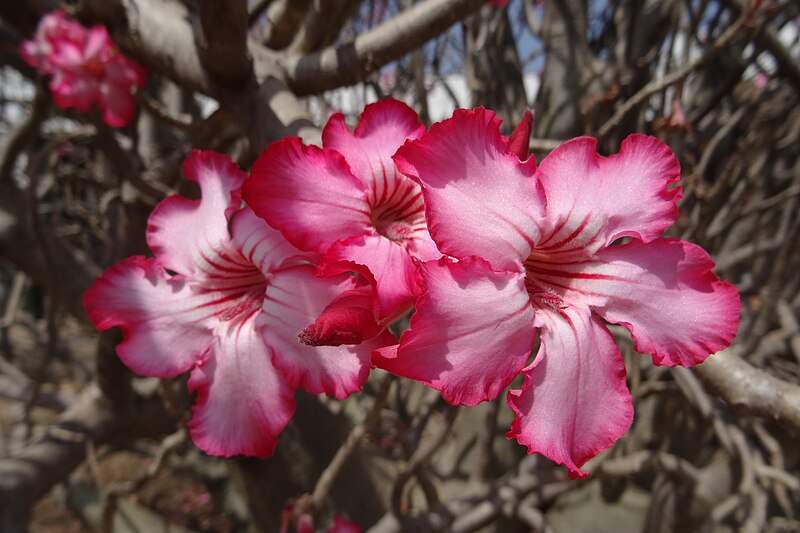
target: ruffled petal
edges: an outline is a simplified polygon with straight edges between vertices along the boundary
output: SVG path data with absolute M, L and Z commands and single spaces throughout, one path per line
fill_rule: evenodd
M 255 327 L 255 314 L 245 319 L 238 321 L 222 322 L 214 333 L 213 349 L 205 362 L 191 373 L 188 385 L 191 392 L 197 392 L 197 397 L 192 409 L 193 416 L 188 425 L 192 438 L 197 446 L 212 455 L 230 456 L 238 454 L 261 457 L 271 456 L 279 435 L 294 412 L 294 390 L 272 364 L 269 351 Z
M 507 142 L 500 134 L 499 121 L 493 112 L 480 108 L 473 111 L 460 109 L 455 111 L 453 117 L 436 124 L 418 141 L 410 141 L 400 148 L 394 158 L 401 172 L 419 181 L 423 187 L 428 225 L 431 236 L 443 253 L 458 258 L 476 255 L 485 259 L 497 269 L 517 270 L 529 253 L 539 234 L 536 221 L 544 214 L 545 199 L 532 176 L 536 168 L 533 160 L 523 163 L 508 148 Z
M 421 261 L 426 261 L 437 260 L 443 255 L 440 251 L 431 237 L 429 232 L 426 229 L 421 231 L 416 232 L 413 237 L 406 241 L 406 245 L 409 255 Z
M 259 156 L 244 187 L 244 199 L 257 215 L 282 232 L 289 241 L 300 249 L 322 253 L 335 241 L 351 236 L 363 235 L 370 232 L 371 216 L 363 185 L 354 177 L 342 156 L 337 152 L 312 146 L 304 146 L 299 138 L 287 138 L 272 144 Z
M 186 178 L 198 183 L 201 190 L 201 200 L 190 200 L 178 195 L 172 196 L 159 203 L 150 215 L 147 231 L 147 242 L 159 261 L 168 269 L 187 276 L 195 275 L 205 261 L 204 257 L 213 257 L 216 250 L 224 248 L 229 241 L 228 221 L 231 214 L 241 206 L 240 188 L 246 176 L 226 154 L 193 150 L 183 163 L 183 172 Z
M 81 112 L 89 112 L 99 97 L 100 86 L 96 79 L 88 77 L 82 77 L 66 72 L 56 72 L 52 78 L 49 84 L 56 105 L 62 109 L 73 108 Z
M 116 264 L 99 277 L 84 296 L 84 306 L 91 321 L 102 331 L 118 325 L 124 330 L 124 340 L 117 348 L 117 352 L 126 365 L 139 374 L 154 377 L 174 377 L 191 369 L 209 349 L 212 342 L 210 326 L 215 309 L 206 298 L 196 297 L 183 279 L 169 278 L 156 261 L 138 257 L 131 257 Z
M 325 256 L 324 262 L 327 266 L 323 269 L 329 273 L 336 271 L 355 271 L 360 273 L 373 283 L 377 294 L 377 307 L 374 314 L 381 319 L 394 318 L 410 309 L 416 289 L 416 270 L 409 255 L 403 247 L 387 238 L 377 235 L 349 239 L 335 244 Z M 368 271 L 352 267 L 350 262 L 367 267 Z M 337 269 L 334 263 L 347 262 L 343 267 Z
M 656 138 L 640 135 L 631 135 L 623 141 L 619 154 L 604 158 L 596 153 L 596 138 L 582 137 L 565 142 L 543 159 L 536 176 L 544 188 L 547 201 L 548 231 L 537 244 L 537 251 L 561 253 L 574 250 L 595 251 L 624 236 L 631 236 L 647 242 L 659 237 L 665 228 L 674 223 L 678 213 L 677 202 L 681 197 L 681 187 L 668 188 L 680 180 L 680 166 L 670 148 Z
M 333 299 L 342 293 L 355 288 L 352 275 L 343 274 L 328 278 L 316 277 L 314 266 L 302 265 L 277 272 L 268 285 L 262 313 L 258 318 L 259 327 L 272 351 L 274 364 L 292 385 L 301 387 L 314 394 L 325 393 L 341 399 L 360 389 L 368 377 L 371 365 L 369 359 L 371 351 L 394 342 L 394 337 L 385 332 L 372 340 L 355 346 L 324 346 L 314 347 L 303 343 L 299 337 L 308 325 L 313 323 Z
M 107 82 L 105 82 L 100 85 L 98 101 L 98 106 L 102 113 L 103 121 L 112 127 L 117 128 L 123 127 L 131 122 L 134 117 L 135 109 L 133 97 L 130 91 L 130 87 Z
M 472 405 L 495 398 L 523 368 L 530 356 L 534 341 L 533 312 L 524 284 L 524 275 L 513 272 L 495 272 L 488 263 L 479 258 L 471 257 L 455 263 L 445 257 L 437 262 L 425 262 L 419 267 L 425 290 L 424 294 L 418 299 L 410 327 L 401 338 L 399 346 L 376 352 L 373 356 L 374 364 L 393 373 L 419 381 L 440 391 L 444 399 L 452 404 Z
M 708 355 L 726 348 L 735 336 L 739 320 L 740 300 L 736 289 L 729 283 L 720 281 L 712 271 L 714 263 L 705 251 L 697 245 L 675 239 L 659 239 L 648 243 L 633 241 L 625 245 L 610 247 L 596 254 L 596 261 L 584 266 L 574 282 L 574 288 L 583 293 L 585 299 L 606 321 L 622 324 L 633 334 L 636 351 L 653 355 L 654 364 L 670 366 L 688 366 L 702 362 Z
M 398 173 L 391 158 L 400 146 L 408 139 L 417 139 L 425 132 L 424 124 L 420 123 L 416 112 L 400 101 L 389 98 L 366 106 L 353 133 L 349 130 L 341 113 L 332 115 L 322 132 L 323 146 L 337 151 L 342 154 L 353 172 L 370 194 L 371 204 L 375 206 L 386 192 L 396 188 L 395 181 L 408 179 Z
M 568 468 L 570 478 L 587 477 L 587 473 L 580 470 L 584 463 L 612 444 L 627 431 L 633 416 L 632 401 L 626 385 L 624 363 L 612 337 L 601 321 L 587 312 L 571 310 L 561 314 L 547 313 L 541 335 L 541 347 L 536 359 L 524 372 L 526 378 L 521 390 L 509 390 L 508 402 L 516 417 L 507 436 L 528 447 L 529 453 L 539 453 Z

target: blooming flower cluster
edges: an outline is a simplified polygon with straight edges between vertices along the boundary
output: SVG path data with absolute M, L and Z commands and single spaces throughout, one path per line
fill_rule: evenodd
M 175 196 L 162 202 L 151 215 L 147 238 L 155 258 L 130 258 L 109 269 L 87 293 L 85 307 L 100 329 L 121 325 L 126 333 L 118 353 L 131 368 L 143 375 L 169 377 L 190 371 L 189 387 L 198 393 L 190 428 L 195 442 L 208 453 L 268 455 L 292 412 L 295 387 L 342 398 L 360 389 L 373 365 L 437 388 L 450 404 L 471 405 L 493 399 L 511 385 L 507 400 L 516 417 L 507 436 L 567 467 L 571 477 L 584 477 L 583 464 L 618 439 L 631 424 L 632 408 L 622 357 L 605 323 L 620 324 L 630 331 L 638 351 L 652 355 L 655 365 L 693 365 L 732 342 L 738 323 L 739 300 L 735 289 L 712 274 L 713 261 L 699 246 L 660 236 L 677 218 L 679 164 L 668 147 L 655 138 L 635 134 L 624 141 L 619 154 L 600 158 L 590 137 L 564 142 L 538 165 L 528 156 L 529 114 L 509 139 L 501 135 L 496 115 L 486 109 L 459 110 L 426 132 L 411 108 L 391 99 L 367 106 L 355 131 L 349 131 L 341 115 L 334 115 L 324 129 L 322 149 L 288 137 L 263 151 L 248 178 L 224 155 L 193 152 L 183 170 L 203 191 L 199 203 Z M 410 328 L 397 340 L 386 332 L 386 325 L 413 308 Z
M 116 47 L 104 26 L 97 25 L 89 29 L 72 20 L 62 11 L 54 11 L 42 17 L 33 38 L 22 43 L 19 52 L 26 62 L 51 78 L 49 85 L 56 105 L 62 108 L 73 108 L 85 113 L 95 106 L 101 111 L 103 120 L 112 127 L 121 127 L 129 123 L 134 115 L 134 102 L 132 90 L 144 86 L 147 70 L 142 66 L 122 55 Z

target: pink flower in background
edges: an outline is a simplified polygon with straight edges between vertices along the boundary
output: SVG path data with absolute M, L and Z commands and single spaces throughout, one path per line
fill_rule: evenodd
M 424 291 L 418 298 L 410 326 L 398 344 L 375 352 L 373 359 L 377 366 L 437 388 L 449 403 L 471 405 L 494 398 L 520 374 L 525 377 L 521 389 L 508 392 L 508 403 L 517 415 L 507 436 L 567 467 L 571 477 L 585 477 L 582 465 L 625 433 L 633 416 L 622 357 L 603 321 L 620 324 L 632 333 L 637 351 L 652 354 L 655 364 L 691 366 L 729 345 L 736 332 L 740 302 L 735 288 L 712 274 L 713 262 L 705 251 L 693 243 L 659 237 L 677 218 L 679 164 L 668 147 L 655 138 L 633 134 L 624 141 L 619 154 L 606 158 L 596 155 L 596 140 L 585 137 L 567 141 L 547 156 L 537 170 L 533 158 L 523 162 L 499 131 L 499 121 L 492 112 L 481 109 L 456 111 L 452 118 L 434 125 L 420 140 L 407 142 L 394 156 L 399 170 L 422 184 L 430 232 L 441 251 L 450 256 L 421 264 L 419 270 Z M 540 346 L 534 360 L 530 361 L 538 329 Z
M 346 273 L 321 279 L 313 263 L 319 256 L 298 250 L 241 204 L 240 189 L 246 175 L 224 154 L 194 151 L 184 163 L 184 175 L 199 184 L 203 196 L 198 202 L 175 195 L 159 203 L 149 218 L 147 240 L 156 258 L 131 257 L 108 269 L 85 294 L 85 306 L 90 318 L 99 329 L 122 326 L 126 339 L 116 348 L 124 363 L 141 375 L 168 378 L 190 371 L 188 386 L 197 396 L 189 429 L 196 444 L 208 453 L 229 456 L 235 454 L 266 456 L 272 453 L 278 435 L 293 414 L 295 387 L 302 387 L 312 393 L 326 393 L 341 399 L 360 388 L 370 373 L 369 352 L 394 341 L 388 333 L 357 347 L 313 347 L 300 343 L 296 337 L 337 295 L 359 288 L 357 279 Z
M 379 323 L 384 324 L 410 309 L 416 285 L 414 259 L 427 260 L 441 257 L 426 228 L 423 200 L 419 185 L 397 172 L 391 157 L 407 139 L 416 139 L 425 131 L 414 110 L 399 101 L 387 99 L 366 107 L 354 132 L 348 130 L 342 114 L 332 116 L 323 130 L 323 149 L 303 145 L 299 138 L 288 138 L 270 145 L 259 157 L 244 188 L 244 199 L 254 212 L 283 233 L 287 240 L 300 249 L 324 255 L 325 271 L 355 270 L 367 277 L 377 289 L 378 301 L 374 314 Z M 330 327 L 310 327 L 303 340 L 311 344 L 332 344 L 348 341 L 339 337 L 336 322 L 342 320 L 357 330 L 356 317 L 328 314 L 324 317 Z
M 101 112 L 104 121 L 112 127 L 120 127 L 129 123 L 134 115 L 134 99 L 131 91 L 144 85 L 147 69 L 122 55 L 115 46 L 105 27 L 98 25 L 88 29 L 71 20 L 61 10 L 47 14 L 43 17 L 32 40 L 24 41 L 20 48 L 20 54 L 32 66 L 51 77 L 50 86 L 56 105 L 62 108 L 73 108 L 85 113 L 96 106 Z

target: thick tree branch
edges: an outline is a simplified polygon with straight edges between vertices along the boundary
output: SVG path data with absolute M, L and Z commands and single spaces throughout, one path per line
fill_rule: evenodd
M 171 430 L 171 422 L 163 408 L 163 402 L 157 397 L 146 400 L 141 398 L 123 413 L 119 413 L 95 385 L 88 387 L 75 404 L 61 416 L 58 422 L 51 426 L 40 440 L 14 453 L 10 457 L 0 459 L 0 531 L 7 533 L 27 531 L 27 520 L 30 509 L 39 497 L 63 479 L 84 460 L 88 443 L 106 442 L 117 436 L 122 436 L 123 426 L 125 438 L 139 438 L 163 434 Z
M 357 37 L 353 43 L 325 49 L 305 56 L 291 56 L 283 61 L 288 75 L 288 83 L 294 92 L 301 95 L 318 93 L 341 86 L 351 85 L 364 79 L 384 65 L 416 49 L 457 22 L 480 8 L 486 0 L 428 0 L 414 5 L 388 21 Z
M 735 349 L 729 348 L 707 359 L 704 363 L 693 368 L 694 372 L 712 392 L 721 398 L 739 413 L 758 416 L 778 423 L 793 429 L 800 434 L 800 387 L 777 378 L 766 372 L 751 365 L 736 354 Z

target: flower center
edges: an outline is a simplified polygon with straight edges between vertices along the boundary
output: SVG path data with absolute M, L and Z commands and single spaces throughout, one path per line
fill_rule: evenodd
M 238 319 L 244 319 L 261 309 L 265 295 L 266 287 L 266 283 L 265 283 L 248 291 L 230 306 L 225 309 L 219 316 L 219 321 L 230 321 Z
M 416 184 L 408 180 L 398 180 L 391 192 L 385 191 L 381 198 L 376 198 L 371 214 L 373 226 L 378 233 L 395 242 L 402 243 L 413 237 L 414 233 L 419 229 L 425 227 L 424 206 L 421 192 Z
M 203 274 L 199 274 L 196 283 L 196 290 L 209 296 L 208 305 L 214 309 L 214 315 L 221 321 L 242 321 L 248 318 L 260 310 L 264 300 L 268 281 L 264 274 L 250 261 L 236 251 L 225 251 L 216 250 L 213 257 L 204 256 L 202 261 L 198 265 Z
M 525 284 L 531 303 L 535 309 L 543 311 L 554 311 L 558 313 L 567 308 L 564 298 L 567 288 L 558 283 L 558 274 L 554 269 L 554 264 L 547 255 L 533 251 L 524 263 L 526 273 Z

